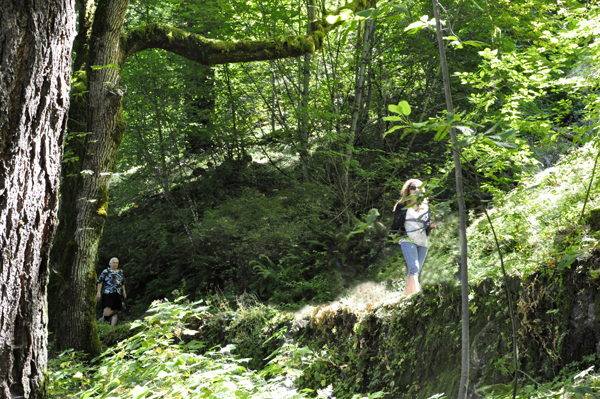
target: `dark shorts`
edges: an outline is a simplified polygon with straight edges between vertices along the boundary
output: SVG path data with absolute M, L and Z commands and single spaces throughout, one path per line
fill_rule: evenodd
M 113 310 L 121 310 L 122 308 L 122 297 L 117 293 L 111 293 L 109 294 L 103 294 L 102 297 L 102 307 L 105 308 L 110 308 Z

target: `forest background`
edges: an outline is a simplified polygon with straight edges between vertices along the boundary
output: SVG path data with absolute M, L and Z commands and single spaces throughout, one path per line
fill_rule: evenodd
M 123 100 L 124 131 L 108 197 L 104 195 L 97 213 L 107 219 L 98 249 L 97 273 L 116 255 L 127 275 L 127 289 L 134 317 L 144 312 L 153 300 L 184 295 L 193 300 L 216 296 L 231 300 L 250 291 L 263 301 L 289 310 L 333 300 L 361 280 L 387 281 L 390 286 L 401 284 L 403 274 L 399 255 L 386 233 L 403 181 L 414 176 L 426 182 L 433 213 L 443 220 L 424 280 L 427 285 L 451 279 L 456 270 L 457 242 L 452 229 L 456 197 L 451 184 L 453 168 L 447 134 L 449 126 L 458 128 L 465 171 L 465 195 L 472 222 L 486 208 L 504 203 L 517 186 L 588 142 L 597 150 L 598 23 L 596 2 L 558 2 L 521 1 L 490 3 L 470 1 L 443 4 L 444 31 L 456 113 L 447 117 L 430 3 L 356 2 L 361 8 L 326 14 L 342 3 L 142 1 L 128 4 L 124 32 L 149 24 L 173 26 L 212 39 L 237 41 L 280 40 L 282 46 L 316 28 L 308 22 L 319 18 L 340 26 L 325 35 L 322 47 L 315 54 L 269 61 L 202 65 L 162 50 L 152 49 L 133 54 L 124 65 L 87 65 L 72 75 L 72 120 L 77 122 L 77 101 L 85 101 L 89 89 L 83 69 L 120 69 L 122 80 L 111 87 Z M 96 170 L 84 169 L 80 149 L 92 144 L 87 129 L 69 129 L 65 148 L 63 186 L 69 189 L 69 179 L 91 179 Z M 549 256 L 564 268 L 574 262 L 583 248 L 564 245 L 530 250 L 540 262 Z M 525 245 L 510 233 L 501 238 L 502 250 L 509 254 Z M 499 274 L 475 257 L 475 279 Z M 514 261 L 507 267 L 510 273 L 524 273 L 535 268 L 529 261 Z M 63 269 L 55 267 L 50 299 Z M 59 232 L 56 247 L 69 246 Z M 522 223 L 506 217 L 505 224 Z M 489 247 L 478 249 L 491 256 Z
M 300 58 L 205 67 L 160 50 L 149 50 L 130 58 L 123 72 L 126 130 L 112 182 L 107 222 L 99 250 L 98 272 L 112 256 L 119 256 L 126 272 L 132 306 L 146 307 L 152 300 L 171 295 L 173 291 L 196 298 L 218 291 L 229 297 L 253 291 L 264 300 L 293 309 L 307 303 L 333 300 L 352 281 L 396 276 L 395 266 L 383 267 L 381 260 L 393 251 L 385 229 L 404 180 L 413 176 L 426 181 L 435 215 L 450 214 L 455 208 L 446 119 L 435 33 L 431 30 L 430 3 L 386 4 L 353 15 L 345 13 L 346 23 L 327 37 L 323 49 L 316 54 Z M 554 164 L 560 156 L 593 139 L 596 114 L 595 26 L 590 26 L 595 7 L 581 3 L 509 2 L 488 5 L 472 1 L 446 5 L 445 32 L 454 99 L 457 110 L 451 123 L 459 128 L 465 166 L 466 198 L 472 217 L 495 197 L 500 198 L 525 178 Z M 133 2 L 128 11 L 127 25 L 153 21 L 179 25 L 215 38 L 248 39 L 304 33 L 307 29 L 306 4 L 268 3 L 213 4 Z M 378 209 L 383 225 L 375 224 L 380 235 L 353 234 L 372 208 Z M 452 249 L 437 272 L 445 277 L 455 272 Z M 66 163 L 73 161 L 67 152 L 75 135 L 68 136 Z M 406 113 L 393 106 L 410 104 Z

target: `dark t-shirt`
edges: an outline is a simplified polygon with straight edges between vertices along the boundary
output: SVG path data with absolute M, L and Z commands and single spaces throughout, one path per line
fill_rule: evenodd
M 103 283 L 102 294 L 118 293 L 119 295 L 123 295 L 122 288 L 125 282 L 125 278 L 121 269 L 117 269 L 114 273 L 110 268 L 106 268 L 101 274 L 98 279 L 98 284 Z

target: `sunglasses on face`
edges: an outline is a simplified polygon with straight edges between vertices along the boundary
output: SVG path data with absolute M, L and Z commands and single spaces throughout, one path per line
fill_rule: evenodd
M 410 185 L 409 188 L 409 190 L 415 190 L 419 189 L 419 187 L 412 185 Z

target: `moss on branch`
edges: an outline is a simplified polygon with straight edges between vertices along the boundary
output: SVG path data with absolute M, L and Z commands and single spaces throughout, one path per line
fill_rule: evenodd
M 332 24 L 324 17 L 313 22 L 311 35 L 287 35 L 260 41 L 243 40 L 239 41 L 226 41 L 210 39 L 164 24 L 156 23 L 138 27 L 123 35 L 121 41 L 121 52 L 120 63 L 123 64 L 129 56 L 141 51 L 152 48 L 160 48 L 174 53 L 204 65 L 211 65 L 231 63 L 279 59 L 296 57 L 311 53 L 321 48 L 328 33 L 344 22 L 340 20 Z M 376 6 L 376 0 L 355 0 L 329 14 L 338 15 L 342 10 L 347 9 L 356 12 Z

